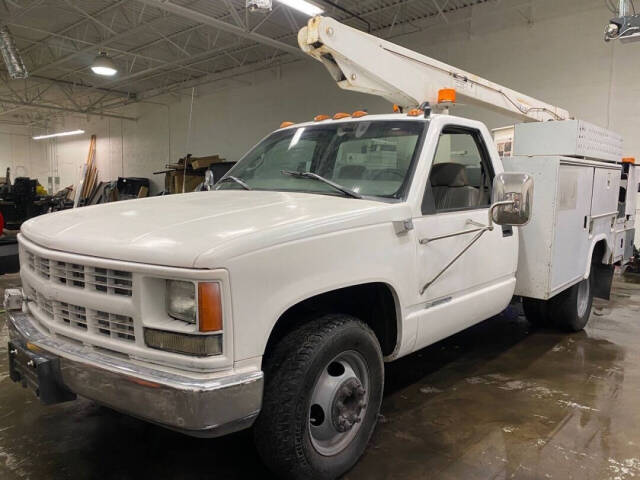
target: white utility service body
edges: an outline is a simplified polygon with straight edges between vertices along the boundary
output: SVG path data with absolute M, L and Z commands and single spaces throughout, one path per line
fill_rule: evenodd
M 332 412 L 329 402 L 320 420 L 311 407 L 311 426 L 303 428 L 311 457 L 286 469 L 279 461 L 279 448 L 286 439 L 269 437 L 282 430 L 268 422 L 303 410 L 302 419 L 291 419 L 291 426 L 310 419 L 304 408 L 287 403 L 317 391 L 320 384 L 308 384 L 287 399 L 273 399 L 294 387 L 268 383 L 287 367 L 274 363 L 282 341 L 288 347 L 281 355 L 294 355 L 299 344 L 285 342 L 306 325 L 305 314 L 329 314 L 321 334 L 350 326 L 378 339 L 366 353 L 376 352 L 390 362 L 504 311 L 515 294 L 545 300 L 589 278 L 594 261 L 612 272 L 620 166 L 616 163 L 557 156 L 500 158 L 489 130 L 479 121 L 443 114 L 430 114 L 423 110 L 381 115 L 357 115 L 289 125 L 268 136 L 229 172 L 216 191 L 150 198 L 75 209 L 34 218 L 24 224 L 19 238 L 23 292 L 10 292 L 6 300 L 12 344 L 12 379 L 37 387 L 26 361 L 52 369 L 53 374 L 36 373 L 52 390 L 52 402 L 68 399 L 65 395 L 78 394 L 128 413 L 196 436 L 216 436 L 251 426 L 262 409 L 256 429 L 267 438 L 261 456 L 277 471 L 299 479 L 312 474 L 328 479 L 346 470 L 358 459 L 372 431 L 381 399 L 381 368 L 352 353 L 365 337 L 336 357 L 349 374 L 347 388 L 327 381 L 328 395 L 360 395 L 357 408 L 345 412 L 342 400 L 332 426 L 335 440 L 327 440 L 324 417 Z M 353 134 L 354 141 L 383 125 L 389 125 L 384 139 L 373 139 L 369 150 L 354 148 L 351 155 L 334 154 L 345 165 L 331 175 L 331 188 L 316 178 L 295 179 L 303 190 L 268 190 L 266 181 L 281 181 L 307 173 L 277 166 L 261 184 L 255 176 L 267 163 L 260 147 L 283 137 L 290 147 L 277 158 L 300 154 L 307 135 L 325 131 L 336 132 L 334 140 Z M 492 223 L 491 183 L 501 180 L 505 168 L 534 179 L 533 210 L 530 225 Z M 563 117 L 566 112 L 474 77 L 466 92 L 473 96 L 483 85 L 482 103 L 499 97 L 500 106 L 531 120 Z M 405 106 L 428 99 L 408 87 L 388 88 L 390 81 L 405 82 L 408 71 L 419 76 L 412 59 L 400 59 L 381 86 L 368 75 L 366 87 L 386 97 L 405 100 Z M 320 17 L 309 25 L 349 41 L 338 46 L 356 48 L 386 42 Z M 394 137 L 405 130 L 420 131 L 402 169 L 402 184 L 393 196 L 362 195 L 356 190 L 391 185 L 406 144 Z M 218 284 L 221 328 L 210 334 L 201 330 L 205 305 L 200 304 L 201 284 Z M 212 335 L 220 340 L 219 349 L 209 355 L 187 355 L 175 351 Z M 194 302 L 195 322 L 186 322 L 167 311 L 174 295 Z M 368 57 L 349 63 L 351 82 L 379 59 Z M 526 208 L 525 194 L 508 191 L 504 204 Z M 173 281 L 196 289 L 193 298 L 170 290 Z M 471 140 L 475 157 L 452 141 L 458 134 Z M 338 335 L 332 345 L 355 334 L 353 328 Z M 315 37 L 312 48 L 323 50 L 323 39 Z M 312 381 L 316 374 L 306 372 L 299 381 Z M 367 425 L 361 440 L 355 425 Z M 364 372 L 378 372 L 380 377 L 362 378 Z M 458 73 L 454 83 L 465 82 L 465 74 Z M 369 166 L 374 155 L 383 166 Z M 465 197 L 471 198 L 461 207 L 455 203 Z
M 618 213 L 617 204 L 622 166 L 610 163 L 567 157 L 515 157 L 503 157 L 503 163 L 507 170 L 528 172 L 533 176 L 536 187 L 534 194 L 534 215 L 530 223 L 520 228 L 520 248 L 515 295 L 546 300 L 589 276 L 594 249 L 601 240 L 607 246 L 598 260 L 607 264 L 612 264 L 615 247 L 615 236 L 614 223 Z

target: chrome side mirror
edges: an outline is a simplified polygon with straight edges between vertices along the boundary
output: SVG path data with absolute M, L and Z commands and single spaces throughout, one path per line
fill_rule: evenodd
M 209 169 L 208 168 L 205 172 L 205 178 L 203 182 L 203 186 L 202 190 L 208 191 L 213 190 L 213 187 L 215 183 L 213 172 Z
M 515 226 L 522 226 L 527 224 L 530 220 L 532 211 L 533 193 L 533 179 L 529 174 L 523 173 L 500 173 L 495 178 L 493 184 L 493 204 L 491 208 L 491 218 L 493 222 L 500 225 Z

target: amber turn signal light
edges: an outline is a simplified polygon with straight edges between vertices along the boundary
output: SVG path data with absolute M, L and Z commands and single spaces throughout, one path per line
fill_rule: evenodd
M 220 285 L 216 282 L 202 282 L 198 284 L 198 310 L 199 332 L 213 332 L 222 330 L 222 310 Z

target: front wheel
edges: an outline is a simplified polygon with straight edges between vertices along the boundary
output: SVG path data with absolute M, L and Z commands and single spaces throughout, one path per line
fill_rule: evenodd
M 264 462 L 280 477 L 296 479 L 331 479 L 342 475 L 352 467 L 363 453 L 375 427 L 382 399 L 384 372 L 381 349 L 375 335 L 367 325 L 355 318 L 345 315 L 327 315 L 303 325 L 290 333 L 280 341 L 265 363 L 265 390 L 262 410 L 256 422 L 254 430 L 257 448 Z

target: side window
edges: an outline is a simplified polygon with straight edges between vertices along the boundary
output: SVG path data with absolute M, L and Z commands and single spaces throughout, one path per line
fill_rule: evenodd
M 494 174 L 486 148 L 479 132 L 455 127 L 445 127 L 440 136 L 426 188 L 423 204 L 423 214 L 429 213 L 470 209 L 489 208 L 491 200 L 491 187 Z

